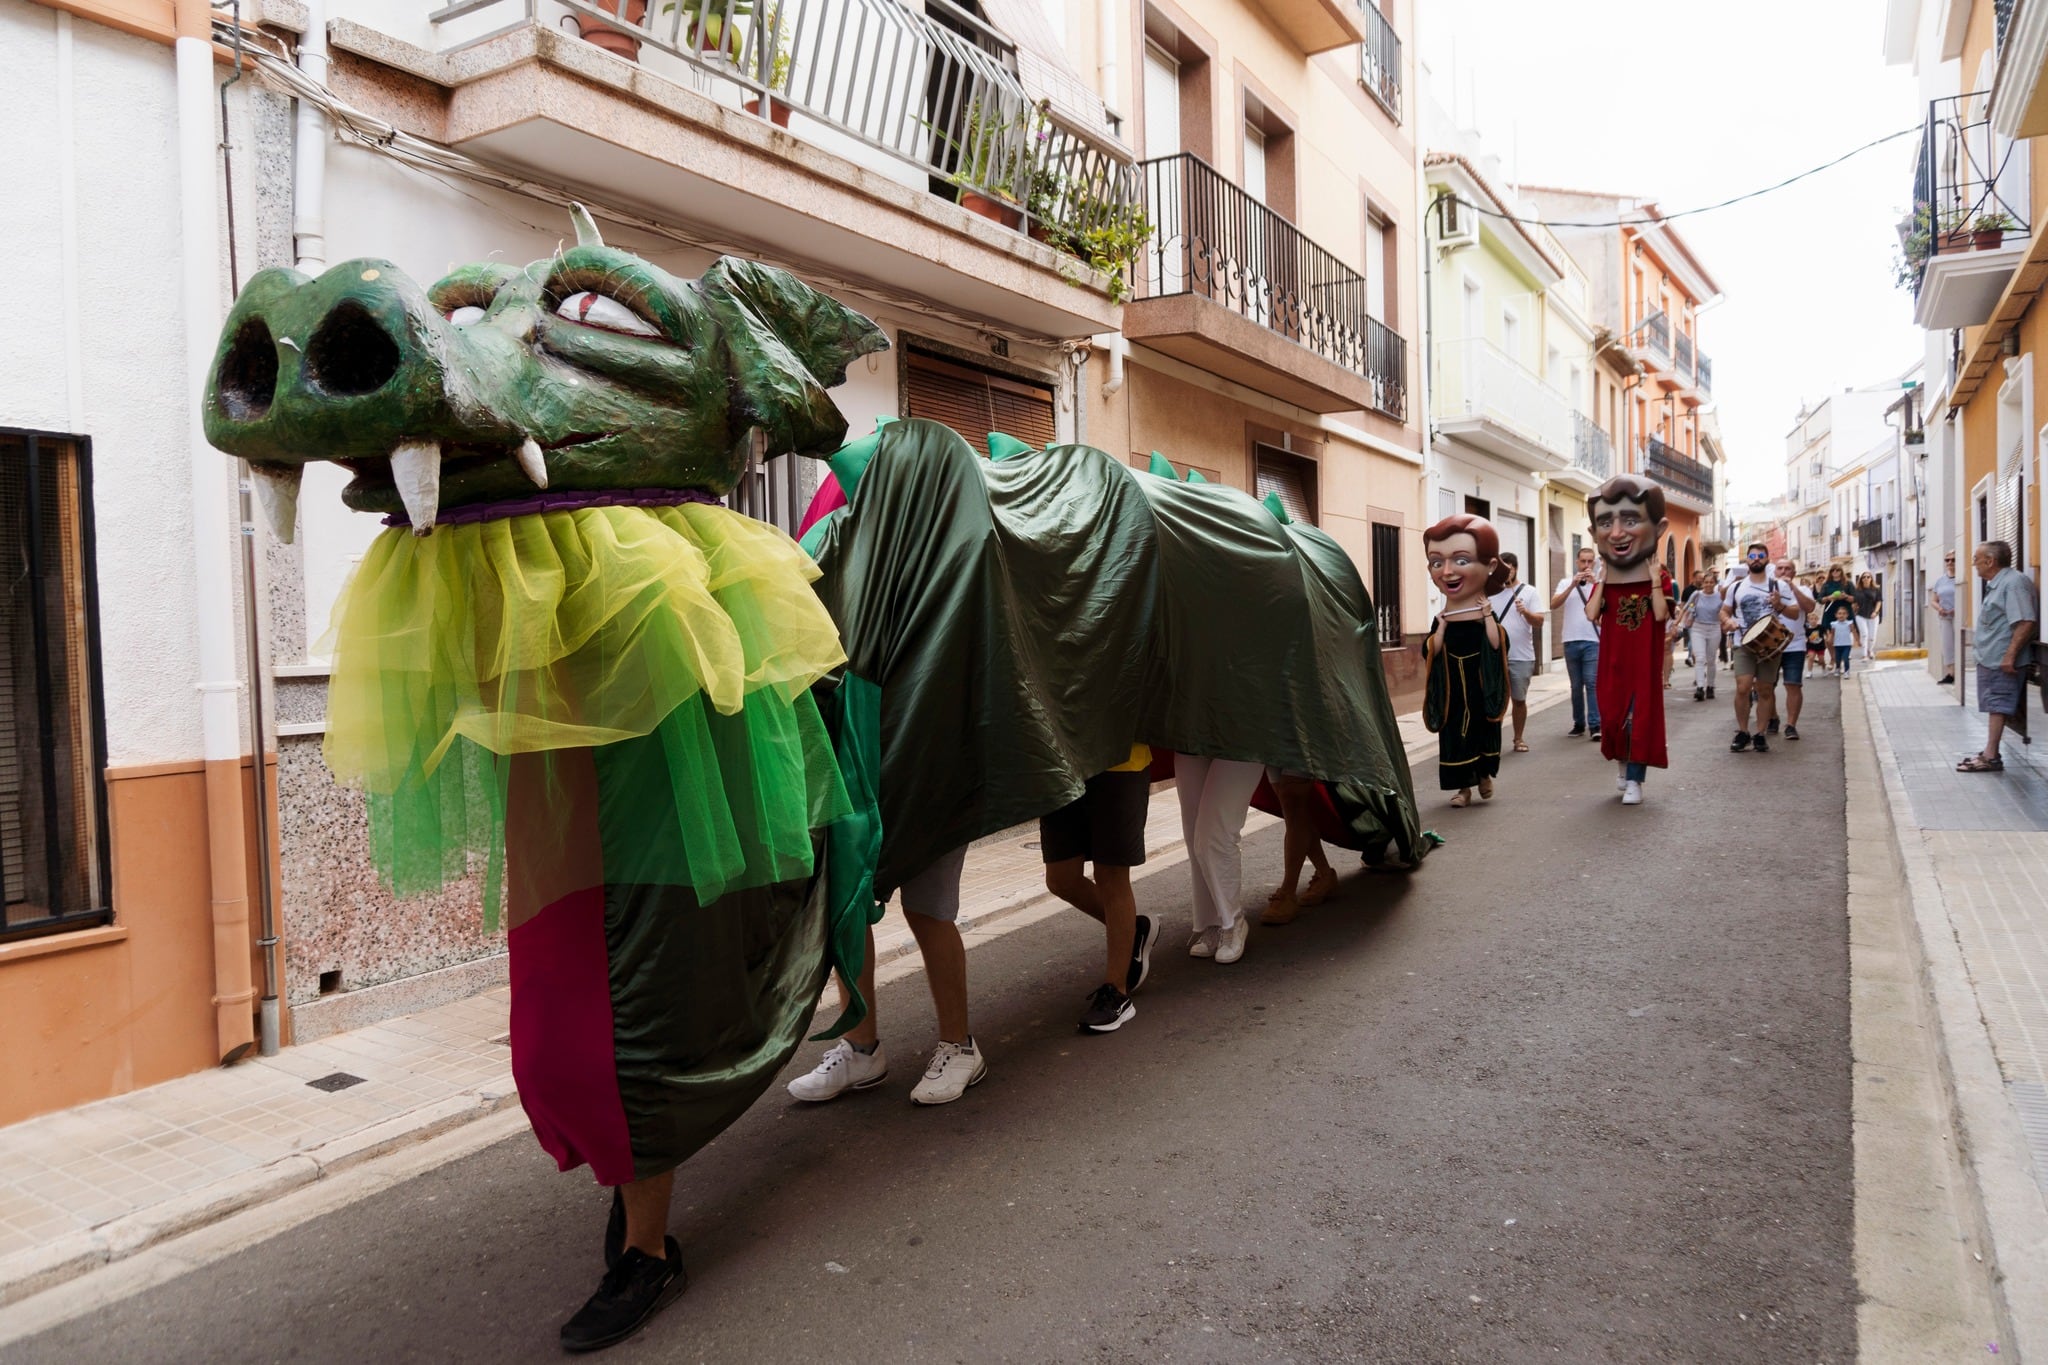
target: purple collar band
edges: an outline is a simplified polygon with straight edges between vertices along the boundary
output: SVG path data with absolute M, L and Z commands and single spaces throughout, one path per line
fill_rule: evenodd
M 722 505 L 721 499 L 702 490 L 642 489 L 585 491 L 567 490 L 543 492 L 518 500 L 460 506 L 440 511 L 435 525 L 457 525 L 486 522 L 539 513 L 602 507 L 661 507 L 687 504 Z M 410 527 L 410 518 L 402 511 L 386 515 L 382 523 L 388 527 Z

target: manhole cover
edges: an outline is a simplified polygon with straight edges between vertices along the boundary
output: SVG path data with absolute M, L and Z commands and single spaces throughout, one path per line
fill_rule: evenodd
M 337 1092 L 365 1082 L 365 1078 L 341 1072 L 337 1072 L 306 1082 L 309 1087 L 326 1092 Z

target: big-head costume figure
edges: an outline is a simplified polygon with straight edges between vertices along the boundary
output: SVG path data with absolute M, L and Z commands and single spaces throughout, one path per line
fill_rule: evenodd
M 1506 585 L 1507 571 L 1499 559 L 1498 531 L 1489 520 L 1470 514 L 1455 514 L 1425 529 L 1423 540 L 1430 577 L 1446 601 L 1425 643 L 1426 671 L 1424 726 L 1439 736 L 1439 787 L 1455 792 L 1451 805 L 1467 807 L 1475 787 L 1482 799 L 1490 799 L 1500 762 L 1503 717 L 1510 703 L 1505 634 L 1489 607 L 1488 596 Z
M 1665 494 L 1656 484 L 1628 473 L 1609 480 L 1587 500 L 1593 542 L 1604 563 L 1604 573 L 1587 604 L 1587 614 L 1600 628 L 1600 645 L 1595 692 L 1603 721 L 1602 754 L 1618 764 L 1617 784 L 1625 804 L 1640 804 L 1647 767 L 1667 767 L 1663 697 L 1663 673 L 1669 605 L 1658 578 L 1655 553 L 1667 528 Z
M 836 915 L 865 919 L 872 900 L 827 891 L 822 832 L 850 807 L 811 686 L 844 661 L 836 630 L 810 587 L 816 568 L 782 532 L 722 507 L 758 430 L 772 450 L 824 455 L 839 447 L 847 426 L 827 394 L 854 358 L 887 346 L 875 325 L 777 269 L 726 257 L 690 281 L 605 244 L 579 208 L 577 246 L 531 266 L 469 265 L 424 290 L 384 260 L 350 260 L 315 279 L 277 268 L 252 278 L 226 321 L 204 405 L 209 440 L 252 463 L 275 526 L 288 540 L 303 464 L 332 459 L 355 472 L 345 501 L 387 519 L 337 606 L 325 755 L 338 778 L 368 793 L 374 859 L 402 895 L 480 871 L 493 914 L 501 888 L 509 939 L 513 1070 L 536 1137 L 565 1170 L 586 1163 L 615 1196 L 600 1290 L 563 1329 L 564 1345 L 583 1350 L 621 1339 L 682 1289 L 680 1250 L 666 1232 L 672 1170 L 750 1105 L 796 1048 L 823 982 Z

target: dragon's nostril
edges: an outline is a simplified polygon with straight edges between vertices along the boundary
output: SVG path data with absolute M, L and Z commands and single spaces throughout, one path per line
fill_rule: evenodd
M 241 326 L 219 367 L 217 388 L 221 404 L 230 418 L 237 421 L 253 421 L 262 418 L 271 406 L 278 376 L 277 352 L 270 331 L 261 319 L 252 318 Z
M 398 346 L 361 304 L 344 299 L 322 321 L 305 349 L 305 372 L 308 385 L 332 396 L 351 396 L 372 393 L 384 385 L 400 370 L 401 358 Z

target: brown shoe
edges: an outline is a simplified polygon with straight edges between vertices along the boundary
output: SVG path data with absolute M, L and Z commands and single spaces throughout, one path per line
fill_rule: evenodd
M 1260 924 L 1270 926 L 1284 925 L 1293 922 L 1298 916 L 1300 905 L 1294 895 L 1283 889 L 1272 894 L 1259 920 Z
M 1314 872 L 1307 886 L 1298 896 L 1298 904 L 1304 907 L 1312 907 L 1322 904 L 1336 891 L 1338 880 L 1333 868 Z

